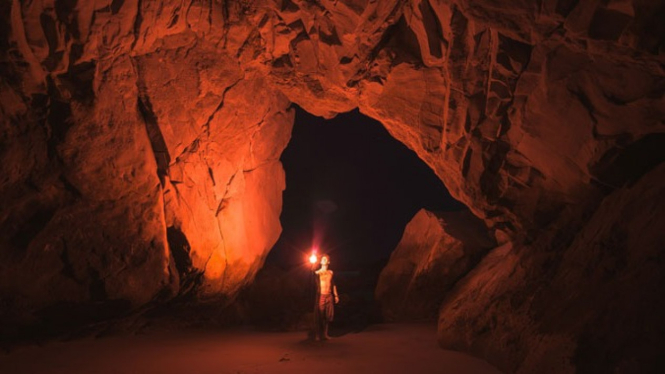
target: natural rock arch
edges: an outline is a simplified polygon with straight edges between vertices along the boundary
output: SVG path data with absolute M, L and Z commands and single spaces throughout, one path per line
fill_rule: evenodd
M 503 254 L 506 266 L 493 270 L 504 286 L 492 290 L 469 313 L 457 305 L 442 324 L 461 322 L 441 334 L 442 344 L 474 351 L 512 371 L 524 361 L 536 368 L 545 358 L 525 349 L 526 342 L 536 338 L 561 341 L 562 357 L 569 358 L 582 328 L 565 323 L 552 333 L 541 319 L 536 294 L 551 292 L 552 301 L 577 305 L 578 300 L 543 286 L 557 277 L 586 222 L 612 188 L 603 184 L 605 170 L 614 170 L 605 154 L 619 152 L 648 134 L 663 132 L 664 111 L 662 54 L 663 34 L 658 22 L 664 12 L 661 2 L 617 2 L 523 1 L 500 6 L 494 1 L 293 1 L 289 0 L 150 2 L 141 0 L 81 2 L 52 1 L 24 3 L 3 3 L 2 58 L 1 236 L 0 286 L 8 320 L 32 323 L 34 316 L 22 314 L 56 304 L 81 305 L 97 299 L 126 300 L 134 307 L 178 292 L 181 275 L 169 250 L 167 228 L 179 231 L 188 244 L 192 272 L 202 273 L 201 296 L 230 298 L 253 277 L 278 235 L 284 174 L 277 158 L 287 143 L 293 119 L 292 101 L 314 114 L 329 116 L 355 108 L 382 122 L 391 134 L 417 153 L 438 174 L 453 195 L 496 230 L 501 242 L 514 242 L 513 251 Z M 460 323 L 484 310 L 483 301 L 496 307 L 489 320 L 479 316 L 466 328 Z M 482 279 L 458 289 L 458 299 L 488 284 Z M 634 311 L 620 309 L 604 316 L 613 322 Z M 589 361 L 605 352 L 593 338 Z M 633 276 L 645 258 L 619 271 Z M 633 335 L 626 331 L 603 330 L 611 337 Z M 636 287 L 643 281 L 638 276 L 620 287 Z M 602 279 L 588 284 L 589 292 L 606 284 Z M 495 305 L 493 295 L 514 295 Z M 656 212 L 647 226 L 663 218 Z M 663 173 L 657 162 L 650 173 Z M 619 188 L 627 199 L 640 199 Z M 640 292 L 652 298 L 651 288 Z

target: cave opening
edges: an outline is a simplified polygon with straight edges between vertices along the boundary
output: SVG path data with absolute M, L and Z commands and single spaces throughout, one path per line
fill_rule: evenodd
M 289 267 L 302 264 L 302 253 L 315 246 L 334 257 L 337 269 L 353 270 L 373 263 L 386 261 L 398 242 L 405 226 L 420 208 L 432 211 L 449 211 L 466 209 L 464 205 L 453 198 L 435 174 L 416 154 L 390 135 L 381 123 L 362 114 L 357 109 L 330 119 L 314 116 L 295 105 L 296 115 L 291 140 L 280 158 L 286 173 L 286 188 L 283 194 L 283 207 L 281 217 L 283 232 L 268 256 L 267 262 Z
M 381 123 L 362 114 L 357 109 L 330 119 L 315 116 L 295 105 L 296 113 L 292 136 L 281 157 L 286 176 L 286 188 L 283 194 L 283 205 L 281 217 L 282 234 L 270 252 L 250 291 L 254 323 L 270 327 L 297 328 L 313 292 L 307 276 L 311 271 L 306 262 L 307 255 L 312 248 L 318 248 L 319 252 L 329 254 L 341 298 L 341 306 L 336 313 L 337 327 L 358 329 L 381 320 L 373 297 L 379 275 L 402 237 L 405 227 L 421 209 L 440 212 L 463 210 L 467 208 L 451 196 L 439 178 L 415 153 L 390 135 Z M 267 294 L 279 294 L 279 298 L 269 298 Z

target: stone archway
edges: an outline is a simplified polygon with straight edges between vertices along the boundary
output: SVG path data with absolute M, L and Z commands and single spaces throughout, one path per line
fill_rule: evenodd
M 486 277 L 459 287 L 451 301 L 484 289 L 487 296 L 467 308 L 453 303 L 444 318 L 441 340 L 443 345 L 474 351 L 512 372 L 523 363 L 534 368 L 546 361 L 545 348 L 533 352 L 526 347 L 533 341 L 552 341 L 566 359 L 578 354 L 586 364 L 607 352 L 631 362 L 631 350 L 602 344 L 588 333 L 597 317 L 619 322 L 624 316 L 644 317 L 641 312 L 603 299 L 598 307 L 584 303 L 584 293 L 570 295 L 562 267 L 575 267 L 578 252 L 577 233 L 594 229 L 587 224 L 599 205 L 618 204 L 618 212 L 630 205 L 612 200 L 617 193 L 636 203 L 663 190 L 638 183 L 627 191 L 595 186 L 609 150 L 616 153 L 650 133 L 663 132 L 663 74 L 659 61 L 663 40 L 656 23 L 663 11 L 660 2 L 574 3 L 560 1 L 498 5 L 493 1 L 325 1 L 149 2 L 116 0 L 96 3 L 7 3 L 3 5 L 2 154 L 2 296 L 9 309 L 33 311 L 55 304 L 84 305 L 102 293 L 109 300 L 126 300 L 137 307 L 160 295 L 178 293 L 180 275 L 168 248 L 167 227 L 179 230 L 189 243 L 192 269 L 203 273 L 201 295 L 230 297 L 254 275 L 279 234 L 280 193 L 284 186 L 278 156 L 288 141 L 293 114 L 287 109 L 292 101 L 312 113 L 326 116 L 356 108 L 382 122 L 393 136 L 415 151 L 441 178 L 453 195 L 496 230 L 501 242 L 512 242 L 514 250 L 492 256 L 503 265 Z M 586 283 L 586 293 L 606 287 L 640 289 L 640 294 L 663 305 L 639 270 L 650 256 L 615 271 L 631 280 L 618 286 L 602 277 Z M 550 322 L 545 302 L 565 305 L 587 316 L 580 321 Z M 608 246 L 621 248 L 609 262 L 627 257 L 634 226 L 618 239 L 608 233 Z M 631 325 L 622 330 L 600 325 L 601 335 L 613 339 L 632 337 L 640 327 Z M 662 165 L 653 165 L 643 180 L 662 174 Z M 569 347 L 585 343 L 594 347 L 577 354 Z M 646 228 L 663 219 L 656 209 Z M 642 253 L 658 252 L 652 243 Z M 576 273 L 575 280 L 582 281 L 588 273 Z M 583 365 L 569 360 L 566 368 Z M 604 272 L 595 266 L 590 275 Z

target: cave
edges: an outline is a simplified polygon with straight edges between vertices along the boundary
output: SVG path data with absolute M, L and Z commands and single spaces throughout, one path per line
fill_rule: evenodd
M 390 136 L 380 123 L 355 111 L 340 114 L 331 119 L 316 117 L 297 107 L 291 138 L 280 159 L 285 170 L 286 188 L 283 193 L 283 207 L 281 217 L 282 234 L 269 253 L 267 260 L 286 268 L 302 263 L 302 252 L 315 247 L 328 248 L 327 252 L 335 256 L 337 267 L 352 268 L 364 263 L 385 262 L 399 242 L 405 226 L 421 208 L 433 211 L 452 211 L 465 209 L 464 205 L 452 198 L 441 182 L 427 165 L 419 159 L 415 153 Z
M 433 172 L 417 155 L 391 136 L 380 123 L 363 115 L 356 110 L 327 119 L 311 115 L 296 106 L 296 113 L 291 139 L 280 159 L 285 171 L 286 188 L 283 194 L 283 207 L 280 219 L 282 232 L 252 284 L 239 299 L 249 304 L 251 324 L 274 330 L 294 330 L 305 323 L 312 297 L 307 259 L 314 248 L 330 256 L 342 302 L 338 307 L 331 333 L 338 336 L 349 331 L 360 331 L 370 324 L 384 321 L 383 315 L 374 299 L 374 292 L 381 272 L 402 237 L 405 227 L 420 210 L 441 214 L 469 210 L 451 196 Z M 434 320 L 434 307 L 426 319 Z
M 242 361 L 253 343 L 247 335 L 231 333 L 246 320 L 251 290 L 282 234 L 283 197 L 290 186 L 281 159 L 291 139 L 296 114 L 332 120 L 361 114 L 376 122 L 423 163 L 460 205 L 450 210 L 420 209 L 401 226 L 399 240 L 379 274 L 374 295 L 383 324 L 338 337 L 326 346 L 298 348 L 354 357 L 337 361 L 342 371 L 357 372 L 371 337 L 387 343 L 415 334 L 405 322 L 426 319 L 434 346 L 392 347 L 380 368 L 437 371 L 449 362 L 484 363 L 488 373 L 653 373 L 665 370 L 665 324 L 659 314 L 665 308 L 663 251 L 665 212 L 665 166 L 662 148 L 665 129 L 664 4 L 657 0 L 595 1 L 292 0 L 152 1 L 124 0 L 15 2 L 0 3 L 0 335 L 2 372 L 43 372 L 56 351 L 53 340 L 105 362 L 124 362 L 110 356 L 140 345 L 151 358 L 150 344 L 126 336 L 158 326 L 183 333 L 194 328 L 221 329 L 219 340 L 205 334 L 162 355 L 173 359 L 204 351 L 220 340 L 233 359 Z M 297 350 L 260 364 L 264 370 L 308 370 Z M 151 367 L 158 372 L 184 372 L 188 366 L 182 361 Z M 262 335 L 263 352 L 272 352 L 274 335 Z M 92 350 L 84 339 L 111 335 Z M 63 357 L 48 370 L 78 364 Z M 337 351 L 343 343 L 358 344 L 353 352 Z M 414 347 L 425 349 L 428 359 L 419 359 Z M 334 209 L 334 202 L 321 201 L 321 209 Z

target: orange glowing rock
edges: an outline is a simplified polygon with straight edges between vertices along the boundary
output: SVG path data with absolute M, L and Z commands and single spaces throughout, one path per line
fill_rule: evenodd
M 641 256 L 651 243 L 636 243 L 622 256 L 629 240 L 609 234 L 625 229 L 627 239 L 640 236 L 640 228 L 608 212 L 598 219 L 617 229 L 587 227 L 588 219 L 610 193 L 640 202 L 641 187 L 622 194 L 663 163 L 662 121 L 665 116 L 662 61 L 662 0 L 590 1 L 413 0 L 257 1 L 232 2 L 153 1 L 5 2 L 1 6 L 3 48 L 0 92 L 0 299 L 12 316 L 2 320 L 12 330 L 16 320 L 33 323 L 43 308 L 59 305 L 78 306 L 123 305 L 122 313 L 162 296 L 175 296 L 188 278 L 203 273 L 204 283 L 194 291 L 229 301 L 252 279 L 280 234 L 281 191 L 286 187 L 279 157 L 290 137 L 294 102 L 311 113 L 327 117 L 356 108 L 382 122 L 391 135 L 413 150 L 443 181 L 453 196 L 464 203 L 509 245 L 494 255 L 460 284 L 440 318 L 459 339 L 440 331 L 442 344 L 458 349 L 471 349 L 510 372 L 519 367 L 550 367 L 554 360 L 566 367 L 552 371 L 645 372 L 649 367 L 632 367 L 665 350 L 662 344 L 634 348 L 607 342 L 659 342 L 664 323 L 633 305 L 632 289 L 659 310 L 665 309 L 657 287 L 663 267 L 653 269 L 654 282 L 643 281 Z M 583 275 L 566 284 L 567 269 L 587 269 L 598 278 L 574 298 Z M 585 296 L 617 292 L 616 304 L 603 304 L 607 314 L 596 314 Z M 545 305 L 570 305 L 575 315 L 596 316 L 596 321 L 547 314 Z M 533 352 L 545 352 L 550 341 L 561 342 L 560 358 L 549 361 Z M 609 359 L 606 367 L 584 366 L 587 355 Z M 598 268 L 623 269 L 605 280 Z M 595 256 L 616 258 L 616 262 L 594 264 Z M 570 247 L 583 256 L 561 259 Z M 584 229 L 586 242 L 579 244 L 574 235 Z M 644 225 L 662 220 L 653 211 Z M 637 337 L 625 332 L 631 329 L 645 334 Z M 664 179 L 651 178 L 656 189 Z M 502 325 L 495 316 L 506 316 Z

